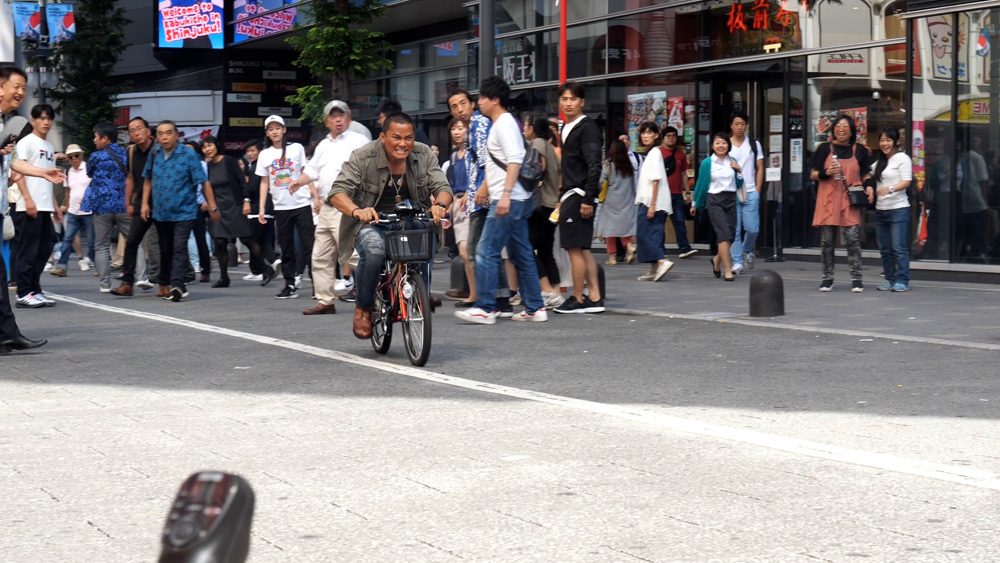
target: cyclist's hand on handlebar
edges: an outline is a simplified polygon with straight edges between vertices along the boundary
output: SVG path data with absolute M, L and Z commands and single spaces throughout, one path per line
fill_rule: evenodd
M 378 212 L 374 208 L 370 207 L 368 208 L 358 208 L 353 212 L 353 216 L 360 221 L 364 223 L 379 223 Z
M 448 212 L 448 210 L 440 206 L 436 205 L 432 205 L 429 210 L 429 213 L 432 217 L 435 224 L 439 224 Z

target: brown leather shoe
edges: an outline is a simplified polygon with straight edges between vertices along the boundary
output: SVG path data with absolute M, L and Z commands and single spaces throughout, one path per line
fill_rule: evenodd
M 158 290 L 157 297 L 165 297 L 169 295 L 170 293 L 170 286 L 168 285 L 160 285 Z
M 451 299 L 458 300 L 464 300 L 469 298 L 470 294 L 468 290 L 462 289 L 452 289 L 445 292 L 445 296 Z
M 353 322 L 353 332 L 356 337 L 360 339 L 366 339 L 370 338 L 372 334 L 371 323 L 371 309 L 367 309 L 356 307 Z
M 336 309 L 334 304 L 325 304 L 319 303 L 312 308 L 303 310 L 303 314 L 306 315 L 334 314 L 336 313 Z
M 112 289 L 110 293 L 116 296 L 129 297 L 133 297 L 133 290 L 132 285 L 127 283 L 122 283 L 118 288 Z
M 201 275 L 200 278 L 200 282 L 203 283 L 207 283 L 211 281 L 210 275 Z

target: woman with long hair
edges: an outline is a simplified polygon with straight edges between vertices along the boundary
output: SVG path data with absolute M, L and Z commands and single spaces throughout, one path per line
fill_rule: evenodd
M 852 283 L 851 291 L 857 293 L 863 292 L 860 234 L 861 210 L 850 205 L 847 186 L 861 186 L 863 177 L 870 171 L 869 150 L 857 143 L 857 130 L 853 117 L 843 113 L 835 119 L 833 129 L 833 140 L 818 146 L 812 158 L 811 179 L 818 182 L 816 201 L 812 225 L 820 229 L 822 269 L 822 279 L 819 292 L 833 291 L 836 235 L 838 226 L 845 242 Z M 869 198 L 873 196 L 868 188 Z
M 211 224 L 211 233 L 220 271 L 220 277 L 211 287 L 216 288 L 229 287 L 228 266 L 229 259 L 228 246 L 231 239 L 238 238 L 249 250 L 252 255 L 262 260 L 260 246 L 252 240 L 249 225 L 245 218 L 250 212 L 250 203 L 244 199 L 245 185 L 245 176 L 236 158 L 220 153 L 218 140 L 213 136 L 202 138 L 201 149 L 208 166 L 208 176 L 221 217 L 219 221 Z M 265 262 L 264 281 L 270 281 L 275 273 L 272 267 Z
M 545 305 L 553 308 L 559 306 L 563 300 L 560 290 L 561 278 L 553 251 L 556 225 L 548 219 L 559 203 L 560 173 L 560 161 L 552 141 L 558 135 L 552 131 L 547 115 L 541 113 L 526 116 L 524 123 L 524 137 L 542 156 L 545 173 L 537 195 L 539 203 L 529 220 L 529 238 L 536 255 L 536 263 Z
M 610 146 L 602 172 L 601 182 L 607 182 L 607 189 L 599 218 L 598 235 L 604 237 L 609 257 L 605 263 L 607 265 L 617 265 L 616 253 L 627 249 L 626 263 L 634 262 L 634 253 L 631 243 L 636 231 L 636 215 L 633 207 L 636 195 L 635 174 L 634 165 L 629 157 L 627 148 L 621 140 L 614 140 Z
M 910 204 L 908 194 L 908 189 L 912 181 L 912 161 L 907 155 L 899 150 L 899 130 L 895 127 L 887 127 L 882 130 L 879 140 L 880 151 L 877 160 L 872 166 L 872 179 L 876 196 L 876 220 L 877 236 L 883 268 L 884 280 L 877 289 L 881 291 L 907 292 L 910 279 L 909 255 L 910 225 Z
M 657 124 L 651 121 L 646 121 L 639 126 L 638 133 L 639 146 L 636 151 L 643 154 L 647 154 L 658 146 L 660 142 L 660 130 Z
M 741 166 L 729 155 L 732 146 L 728 133 L 719 131 L 713 135 L 711 145 L 712 155 L 704 159 L 700 166 L 690 215 L 695 215 L 697 209 L 706 209 L 717 241 L 717 253 L 712 259 L 713 273 L 717 279 L 725 273 L 725 281 L 734 281 L 735 277 L 731 269 L 730 248 L 736 236 L 736 216 L 737 191 L 743 183 Z

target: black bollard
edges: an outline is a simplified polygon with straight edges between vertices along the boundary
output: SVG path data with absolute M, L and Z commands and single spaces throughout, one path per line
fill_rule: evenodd
M 457 256 L 451 260 L 450 267 L 450 289 L 463 289 L 466 285 L 465 265 L 463 259 L 459 256 Z
M 749 313 L 751 317 L 772 317 L 781 316 L 785 314 L 784 305 L 783 280 L 777 272 L 770 270 L 762 270 L 755 273 L 750 282 L 749 305 Z
M 607 293 L 605 276 L 605 272 L 603 266 L 599 263 L 597 263 L 597 267 L 598 285 L 602 300 L 607 298 Z

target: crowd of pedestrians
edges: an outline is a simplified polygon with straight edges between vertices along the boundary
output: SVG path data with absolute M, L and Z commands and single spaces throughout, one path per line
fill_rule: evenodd
M 38 308 L 56 304 L 42 289 L 42 272 L 67 277 L 72 253 L 83 273 L 95 268 L 98 291 L 122 298 L 159 286 L 158 296 L 177 303 L 185 299 L 195 278 L 211 282 L 208 233 L 219 273 L 211 288 L 228 288 L 231 245 L 237 241 L 245 248 L 251 272 L 242 279 L 266 285 L 279 275 L 284 279 L 276 299 L 297 299 L 307 269 L 317 304 L 302 311 L 305 316 L 336 313 L 336 300 L 355 301 L 354 334 L 369 336 L 373 285 L 379 273 L 381 234 L 373 220 L 401 200 L 416 200 L 450 228 L 455 252 L 463 260 L 466 282 L 445 294 L 456 301 L 456 317 L 469 323 L 494 324 L 498 318 L 543 322 L 550 314 L 595 314 L 606 310 L 592 248 L 596 235 L 607 245 L 606 267 L 636 261 L 650 265 L 638 281 L 661 282 L 674 265 L 665 254 L 665 225 L 671 220 L 680 259 L 694 256 L 685 220 L 703 210 L 711 226 L 713 275 L 728 281 L 753 266 L 765 165 L 762 144 L 747 135 L 748 115 L 735 112 L 728 131 L 711 136 L 710 155 L 697 165 L 696 184 L 689 180 L 690 165 L 675 128 L 641 123 L 635 152 L 625 134 L 607 143 L 598 123 L 585 115 L 585 90 L 571 81 L 558 88 L 558 106 L 566 121 L 560 126 L 544 114 L 513 115 L 508 84 L 494 75 L 480 83 L 478 101 L 463 89 L 448 93 L 450 152 L 439 167 L 439 155 L 393 99 L 378 108 L 381 133 L 375 141 L 343 101 L 331 100 L 323 110 L 327 136 L 307 148 L 288 140 L 284 118 L 273 114 L 264 120 L 263 139 L 246 142 L 242 159 L 224 155 L 216 137 L 184 142 L 175 123 L 166 119 L 153 127 L 140 116 L 128 121 L 129 145 L 119 145 L 116 125 L 106 121 L 93 126 L 94 150 L 87 159 L 77 143 L 60 153 L 46 140 L 55 118 L 53 107 L 41 103 L 31 109 L 32 133 L 3 149 L 4 209 L 10 192 L 14 227 L 13 284 L 17 308 Z M 846 114 L 834 121 L 832 141 L 819 146 L 813 155 L 811 177 L 819 183 L 814 224 L 821 233 L 823 273 L 820 291 L 832 290 L 836 227 L 846 243 L 853 292 L 862 291 L 858 207 L 850 202 L 847 187 L 860 186 L 870 203 L 878 198 L 876 218 L 885 279 L 878 290 L 907 291 L 909 280 L 909 188 L 913 165 L 899 149 L 897 129 L 883 130 L 877 157 L 857 143 L 855 122 Z M 17 68 L 0 71 L 0 106 L 5 122 L 24 99 L 25 75 Z M 2 350 L 41 345 L 19 334 L 4 290 Z M 111 247 L 120 239 L 121 268 L 116 287 Z M 53 182 L 66 184 L 64 202 L 54 197 Z M 564 281 L 558 265 L 562 252 L 570 279 Z M 58 160 L 68 164 L 65 176 L 55 167 Z M 526 178 L 521 165 L 539 172 Z

